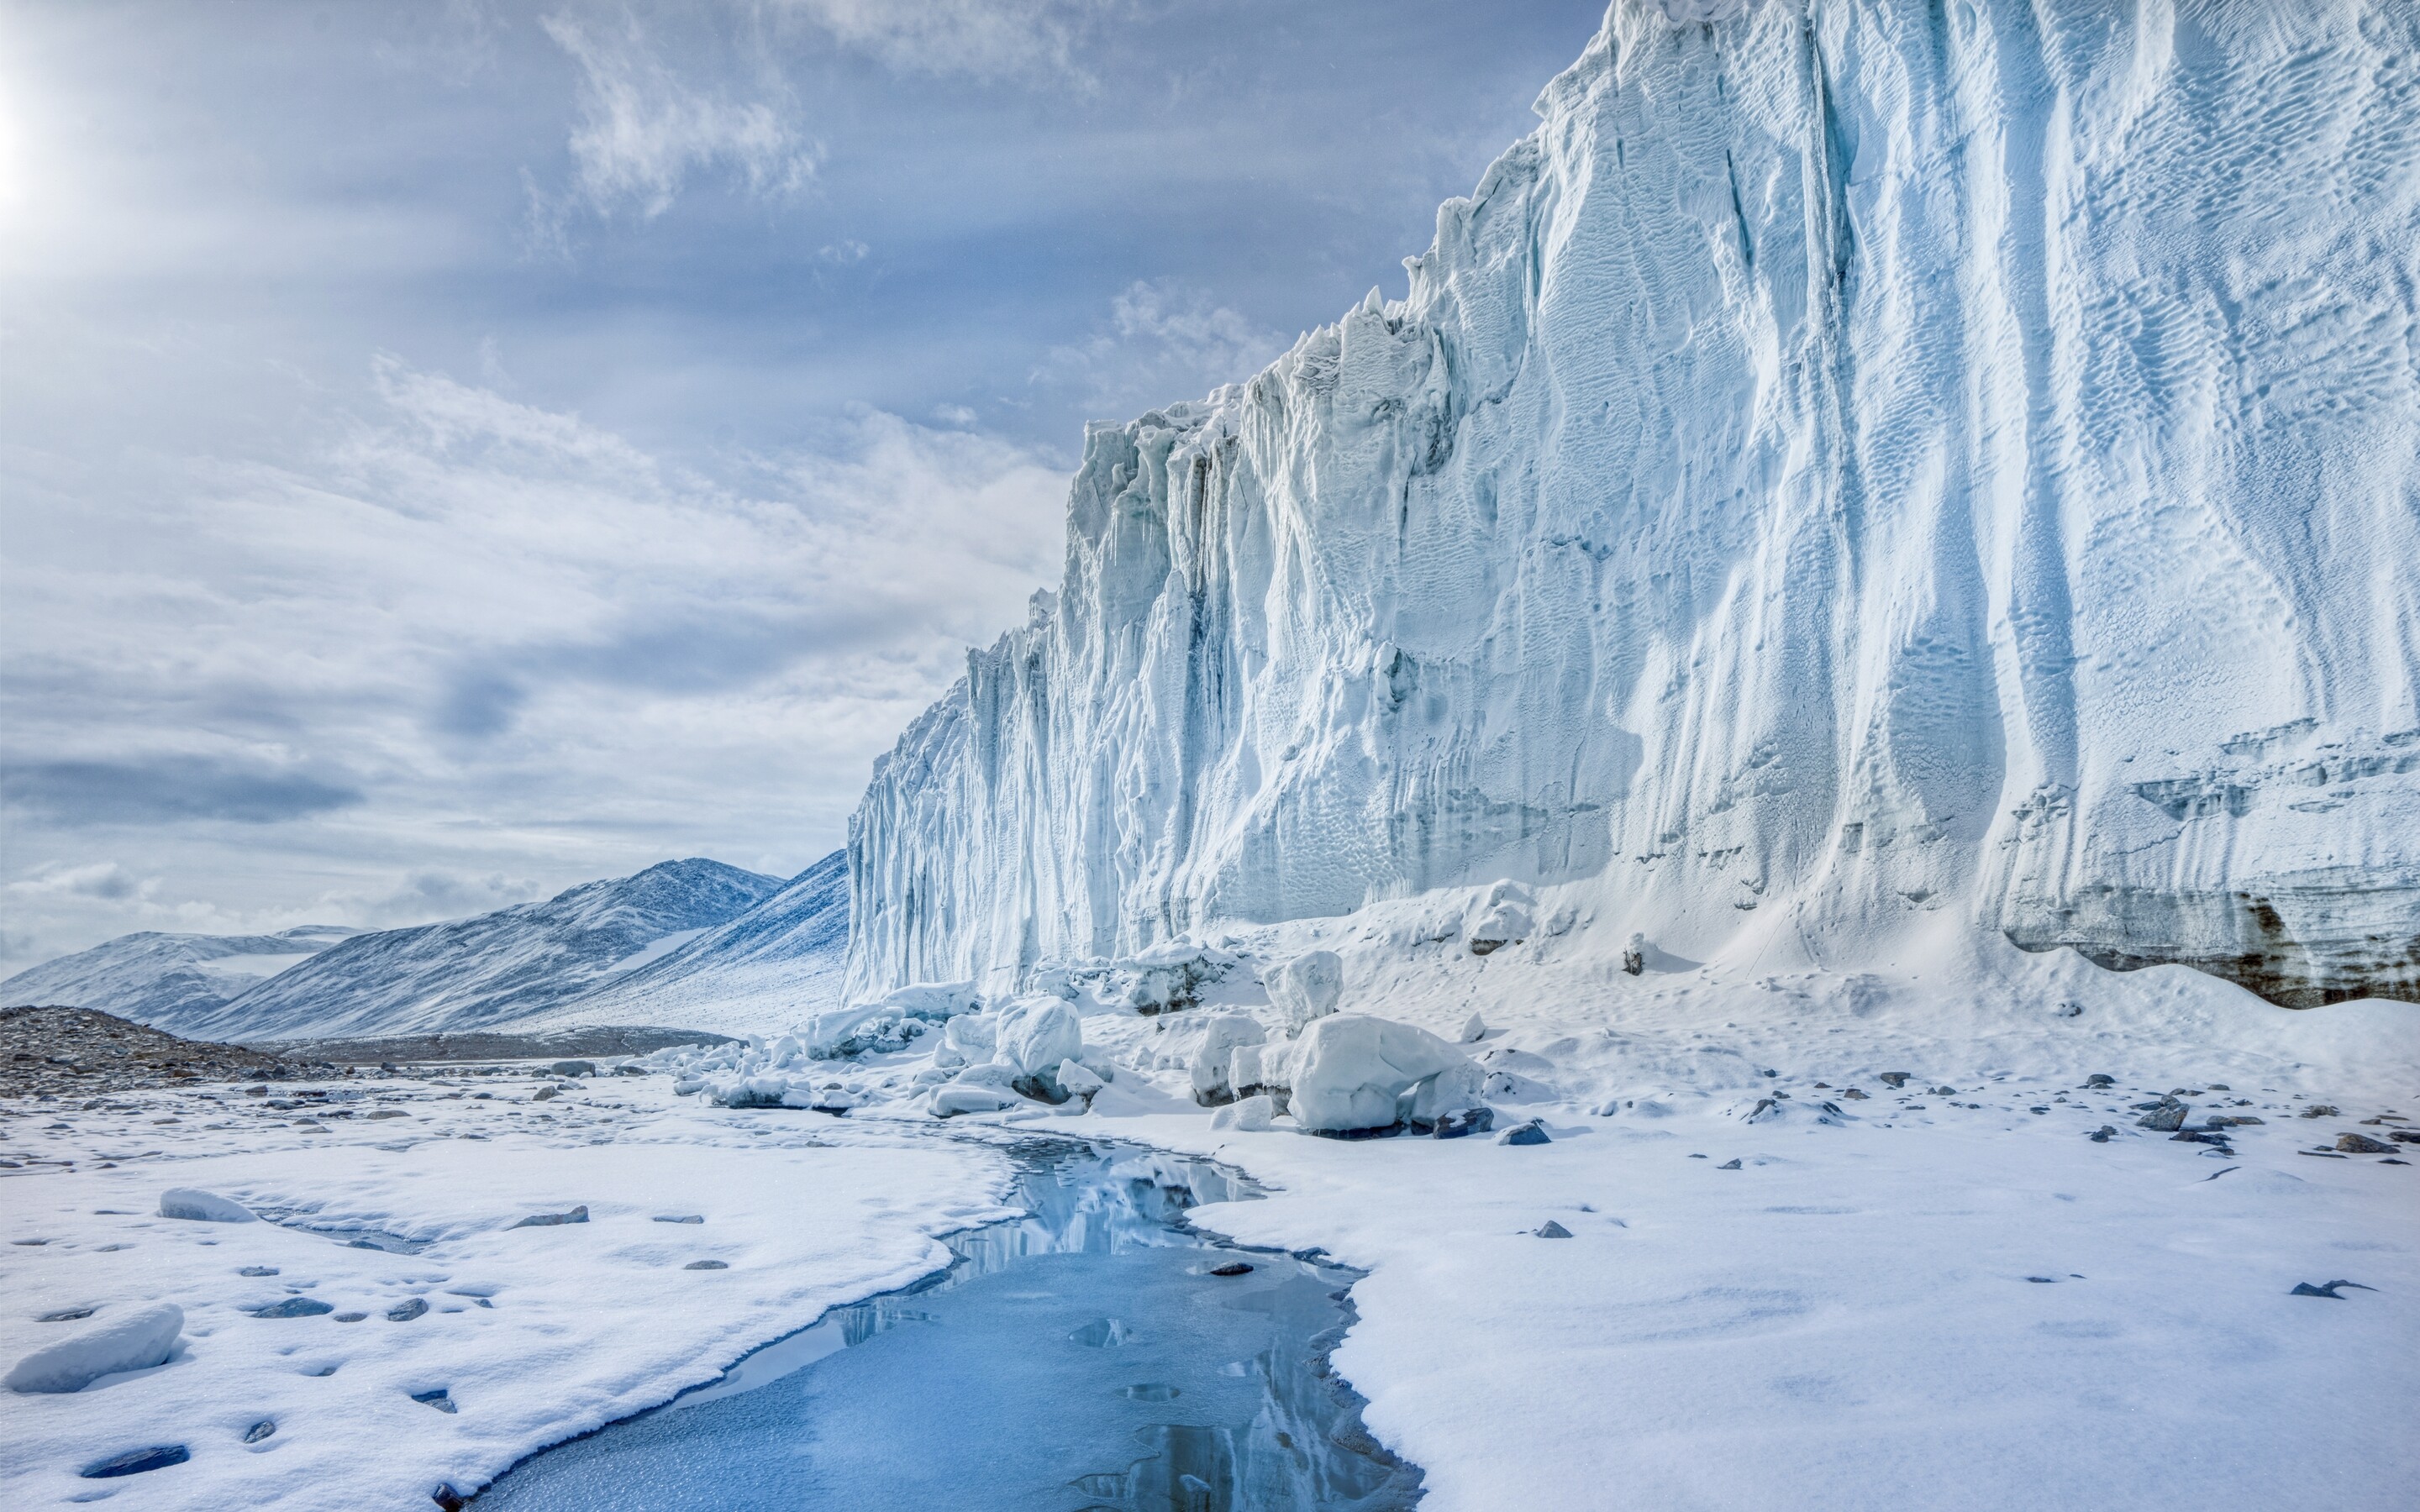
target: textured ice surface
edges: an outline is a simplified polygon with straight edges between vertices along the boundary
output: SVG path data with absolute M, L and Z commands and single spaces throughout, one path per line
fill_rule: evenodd
M 1763 951 L 1769 964 L 1878 956 L 1937 911 L 2035 949 L 2071 943 L 2110 965 L 2187 961 L 2294 1005 L 2374 993 L 2420 997 L 2420 10 L 2401 3 L 1931 6 L 1622 0 L 1585 55 L 1540 96 L 1541 126 L 1441 212 L 1403 301 L 1371 298 L 1247 383 L 1091 432 L 1070 501 L 1064 580 L 880 762 L 852 828 L 851 993 L 1136 950 L 1206 924 L 1339 915 L 1377 900 L 1508 878 L 1540 887 L 1538 919 L 1698 960 Z

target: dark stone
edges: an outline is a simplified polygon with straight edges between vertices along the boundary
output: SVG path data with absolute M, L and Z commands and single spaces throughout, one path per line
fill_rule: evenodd
M 339 1323 L 351 1323 L 365 1320 L 368 1315 L 365 1312 L 357 1311 L 349 1311 L 335 1314 L 333 1320 Z
M 1911 1078 L 1912 1073 L 1903 1072 L 1881 1072 L 1878 1079 L 1895 1089 L 1902 1088 L 1907 1081 Z
M 191 1457 L 185 1445 L 152 1446 L 125 1452 L 90 1465 L 79 1472 L 81 1478 L 113 1478 L 147 1473 L 187 1462 Z
M 1567 1239 L 1573 1237 L 1570 1231 L 1555 1220 L 1549 1220 L 1531 1232 L 1537 1237 L 1551 1239 Z
M 264 1419 L 252 1426 L 244 1434 L 241 1442 L 248 1444 L 261 1442 L 272 1436 L 276 1431 L 277 1426 L 273 1420 Z
M 1211 1268 L 1207 1273 L 1210 1276 L 1221 1277 L 1233 1277 L 1250 1273 L 1254 1269 L 1253 1265 L 1239 1261 L 1231 1261 Z
M 1432 1138 L 1451 1139 L 1492 1131 L 1495 1114 L 1491 1108 L 1483 1105 L 1479 1107 L 1450 1111 L 1435 1121 L 1431 1130 Z
M 457 1413 L 458 1410 L 458 1406 L 452 1399 L 448 1389 L 439 1388 L 431 1391 L 411 1394 L 411 1399 L 450 1414 Z
M 2346 1133 L 2338 1136 L 2335 1147 L 2338 1151 L 2352 1154 L 2394 1154 L 2394 1145 L 2353 1133 Z
M 717 1271 L 730 1269 L 727 1262 L 712 1259 L 703 1259 L 690 1262 L 683 1268 L 691 1271 Z
M 1622 955 L 1622 968 L 1625 973 L 1636 977 L 1643 974 L 1644 965 L 1643 953 L 1636 949 L 1625 949 Z
M 2086 1136 L 2093 1142 L 2100 1143 L 2107 1143 L 2118 1133 L 2114 1126 L 2104 1124 Z
M 262 1266 L 256 1265 L 240 1268 L 237 1273 L 241 1276 L 250 1277 L 259 1277 L 273 1276 L 280 1273 L 279 1268 L 271 1266 Z
M 556 1088 L 550 1086 L 539 1088 L 533 1095 L 533 1101 L 541 1102 L 551 1100 L 559 1095 Z
M 702 1215 L 656 1215 L 652 1221 L 662 1223 L 690 1225 L 702 1225 L 704 1221 Z
M 2189 1104 L 2170 1100 L 2155 1105 L 2136 1121 L 2138 1126 L 2153 1132 L 2174 1133 L 2181 1129 L 2184 1120 L 2190 1111 Z
M 1869 1096 L 1861 1089 L 1854 1088 L 1849 1088 L 1840 1094 L 1842 1098 L 1848 1100 L 1869 1100 Z
M 530 1215 L 509 1227 L 515 1228 L 529 1227 L 548 1227 L 570 1224 L 586 1224 L 589 1220 L 588 1211 L 584 1204 L 562 1213 Z
M 1364 1129 L 1342 1130 L 1309 1130 L 1314 1136 L 1342 1141 L 1357 1141 L 1398 1136 L 1404 1132 L 1406 1125 L 1401 1123 Z
M 2412 1144 L 2420 1144 L 2420 1132 L 2403 1131 L 2395 1131 L 2390 1134 L 2389 1138 L 2395 1142 Z
M 2302 1109 L 2299 1116 L 2307 1119 L 2338 1116 L 2339 1112 L 2338 1108 L 2333 1104 L 2316 1103 Z
M 595 1076 L 597 1069 L 593 1062 L 582 1059 L 566 1059 L 553 1062 L 549 1069 L 551 1074 L 563 1077 Z
M 2338 1278 L 2319 1286 L 2304 1283 L 2298 1283 L 2288 1295 L 2321 1297 L 2331 1300 L 2349 1300 L 2340 1296 L 2338 1288 L 2349 1287 L 2367 1290 L 2378 1289 L 2363 1284 Z
M 2055 1284 L 2055 1278 L 2048 1276 L 2037 1275 L 2030 1275 L 2024 1278 L 2028 1283 L 2042 1284 Z
M 1551 1140 L 1539 1120 L 1532 1119 L 1510 1129 L 1498 1137 L 1497 1143 L 1510 1146 L 1533 1146 L 1549 1144 Z
M 1735 1158 L 1715 1167 L 1722 1170 L 1737 1170 L 1742 1169 L 1742 1163 L 1739 1158 Z
M 2111 1088 L 2115 1086 L 2114 1078 L 2106 1074 L 2095 1073 L 2087 1077 L 2084 1085 L 2086 1089 L 2096 1089 Z
M 442 1512 L 460 1512 L 470 1504 L 469 1501 L 448 1484 L 441 1484 L 431 1493 L 431 1499 Z
M 302 1296 L 292 1296 L 273 1304 L 252 1310 L 251 1316 L 259 1319 L 286 1319 L 322 1315 L 334 1311 L 333 1305 L 316 1299 Z
M 429 1305 L 424 1298 L 412 1297 L 389 1309 L 385 1315 L 388 1320 L 397 1322 L 411 1321 L 426 1315 L 429 1310 Z

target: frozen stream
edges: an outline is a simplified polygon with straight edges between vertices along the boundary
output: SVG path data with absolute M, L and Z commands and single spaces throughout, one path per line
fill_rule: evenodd
M 1209 1164 L 1113 1147 L 1038 1140 L 1014 1147 L 1022 1218 L 952 1237 L 952 1268 L 921 1286 L 852 1304 L 741 1361 L 723 1380 L 651 1412 L 534 1456 L 504 1474 L 476 1500 L 480 1508 L 529 1512 L 708 1508 L 718 1511 L 964 1507 L 1068 1512 L 1272 1512 L 1410 1507 L 1418 1499 L 1419 1472 L 1388 1457 L 1361 1428 L 1358 1397 L 1325 1372 L 1325 1358 L 1349 1317 L 1342 1298 L 1356 1273 L 1314 1260 L 1216 1247 L 1184 1222 L 1193 1205 L 1257 1196 L 1249 1183 Z M 1218 1277 L 1210 1270 L 1240 1261 L 1249 1273 Z

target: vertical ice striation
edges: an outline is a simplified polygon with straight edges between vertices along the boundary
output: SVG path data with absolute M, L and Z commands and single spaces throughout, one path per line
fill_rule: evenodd
M 1604 929 L 1707 954 L 1750 942 L 1848 959 L 1930 910 L 1951 909 L 2031 949 L 2071 943 L 2111 964 L 2190 960 L 2290 1003 L 2420 987 L 2420 8 L 2392 1 L 1620 0 L 1584 55 L 1540 97 L 1541 126 L 1441 211 L 1403 301 L 1371 298 L 1245 384 L 1091 432 L 1070 501 L 1065 579 L 880 761 L 851 830 L 851 991 L 1005 972 L 1047 956 L 1124 953 L 1218 918 L 1263 921 L 1348 911 L 1378 898 L 1498 878 L 1579 886 Z

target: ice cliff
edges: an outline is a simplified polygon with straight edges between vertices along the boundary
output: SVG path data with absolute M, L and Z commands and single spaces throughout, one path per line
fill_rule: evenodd
M 1038 960 L 1119 954 L 1213 924 L 1344 913 L 1379 899 L 1511 877 L 1590 930 L 1685 954 L 1854 961 L 1943 911 L 2033 950 L 2071 945 L 2111 966 L 2185 961 L 2289 1004 L 2420 993 L 2420 8 L 2392 0 L 2024 1 L 1620 0 L 1582 58 L 1544 89 L 1538 129 L 1445 207 L 1402 301 L 1371 298 L 1245 384 L 1091 432 L 1070 501 L 1064 579 L 880 761 L 850 832 L 852 996 L 919 980 L 1006 979 Z

